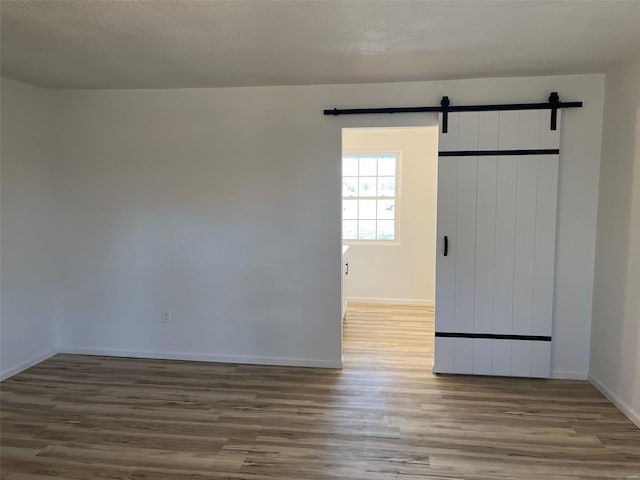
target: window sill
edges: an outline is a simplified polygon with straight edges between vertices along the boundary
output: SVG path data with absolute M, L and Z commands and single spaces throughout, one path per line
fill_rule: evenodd
M 341 244 L 351 246 L 399 246 L 400 242 L 397 240 L 390 241 L 372 240 L 343 240 Z

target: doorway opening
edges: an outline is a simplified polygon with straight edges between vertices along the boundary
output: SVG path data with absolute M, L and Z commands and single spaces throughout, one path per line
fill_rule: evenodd
M 437 193 L 438 126 L 420 126 L 422 127 L 342 128 L 342 210 L 343 276 L 342 292 L 343 314 L 343 330 L 359 322 L 359 342 L 367 343 L 369 349 L 386 348 L 388 337 L 396 335 L 384 327 L 396 319 L 393 331 L 398 332 L 396 325 L 403 322 L 407 326 L 400 334 L 415 335 L 418 329 L 428 337 L 427 347 L 432 353 L 433 337 L 433 312 L 435 301 L 436 204 Z M 412 311 L 422 318 L 425 312 L 430 313 L 431 322 L 409 321 Z M 344 338 L 343 351 L 351 347 L 348 334 Z

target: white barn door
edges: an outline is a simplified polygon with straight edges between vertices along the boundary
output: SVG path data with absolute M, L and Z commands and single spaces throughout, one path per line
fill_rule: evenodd
M 438 177 L 436 289 L 435 346 L 434 372 L 445 373 L 531 377 L 550 377 L 550 371 L 559 151 L 559 130 L 550 130 L 550 110 L 521 110 L 517 111 L 448 113 L 448 133 L 440 133 Z

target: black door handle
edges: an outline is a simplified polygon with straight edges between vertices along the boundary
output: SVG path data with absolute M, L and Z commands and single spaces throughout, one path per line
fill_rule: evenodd
M 350 274 L 349 273 L 349 264 L 347 261 L 345 264 L 346 269 L 345 274 L 346 275 Z
M 444 238 L 444 256 L 447 256 L 448 254 L 448 236 L 445 235 Z

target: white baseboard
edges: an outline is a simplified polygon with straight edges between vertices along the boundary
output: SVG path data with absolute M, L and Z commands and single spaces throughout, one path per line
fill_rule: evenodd
M 166 352 L 153 352 L 118 350 L 77 347 L 60 347 L 60 353 L 105 356 L 139 358 L 157 359 L 166 360 L 178 360 L 208 362 L 284 366 L 314 367 L 321 368 L 342 368 L 342 362 L 316 359 L 302 359 L 298 358 L 243 356 L 218 354 L 196 353 Z
M 588 376 L 587 372 L 572 372 L 553 370 L 551 373 L 551 379 L 577 380 L 587 380 Z
M 635 411 L 617 395 L 601 382 L 591 375 L 589 375 L 588 378 L 589 382 L 598 390 L 614 405 L 640 429 L 640 412 Z
M 27 369 L 32 367 L 53 356 L 59 352 L 56 350 L 51 350 L 44 353 L 38 355 L 28 360 L 6 370 L 0 372 L 0 381 L 5 380 Z
M 428 299 L 418 299 L 396 298 L 365 297 L 348 297 L 348 302 L 359 303 L 384 304 L 397 305 L 427 306 L 434 306 L 436 301 Z

